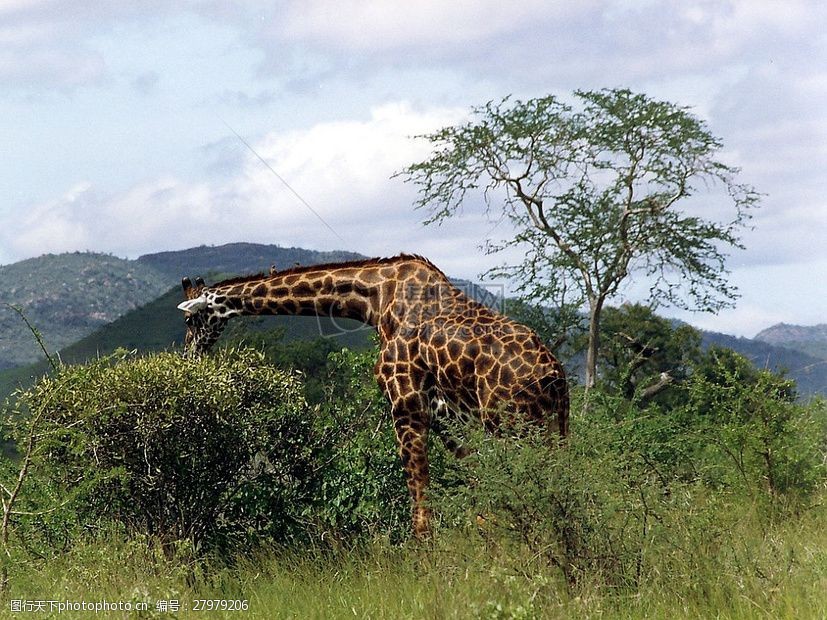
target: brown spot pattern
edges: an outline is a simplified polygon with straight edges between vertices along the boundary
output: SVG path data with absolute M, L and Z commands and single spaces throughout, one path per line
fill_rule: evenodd
M 417 537 L 429 536 L 430 511 L 427 505 L 428 466 L 427 443 L 429 430 L 433 428 L 453 453 L 460 456 L 468 453 L 458 440 L 447 434 L 445 421 L 477 418 L 489 432 L 497 432 L 502 421 L 521 416 L 565 437 L 568 431 L 569 398 L 566 377 L 561 365 L 531 330 L 466 297 L 426 258 L 403 255 L 394 258 L 300 267 L 226 281 L 205 288 L 200 280 L 195 287 L 186 278 L 183 282 L 187 300 L 206 294 L 211 304 L 188 319 L 187 346 L 203 350 L 212 345 L 227 319 L 240 314 L 325 314 L 358 319 L 377 328 L 380 339 L 380 355 L 374 369 L 375 378 L 390 402 L 397 443 L 412 502 L 412 528 Z M 221 320 L 210 322 L 210 312 Z

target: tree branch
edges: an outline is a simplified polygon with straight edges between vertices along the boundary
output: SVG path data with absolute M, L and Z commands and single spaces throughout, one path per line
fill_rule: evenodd
M 532 221 L 536 227 L 550 236 L 559 249 L 567 255 L 577 266 L 584 278 L 589 294 L 593 290 L 591 276 L 591 272 L 582 259 L 562 237 L 556 229 L 550 225 L 545 215 L 543 200 L 528 194 L 523 189 L 519 179 L 510 179 L 518 197 L 523 203 Z M 532 210 L 532 206 L 536 207 L 537 213 Z
M 659 380 L 654 384 L 644 389 L 639 398 L 639 402 L 643 403 L 647 402 L 670 386 L 674 382 L 674 378 L 667 372 L 662 372 L 659 377 Z

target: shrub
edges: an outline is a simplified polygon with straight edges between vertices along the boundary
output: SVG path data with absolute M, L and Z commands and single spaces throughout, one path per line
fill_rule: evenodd
M 334 544 L 366 537 L 389 537 L 397 540 L 409 534 L 409 502 L 387 405 L 372 376 L 375 353 L 343 350 L 329 354 L 324 403 L 310 408 L 303 397 L 304 375 L 269 365 L 264 353 L 248 348 L 220 350 L 209 356 L 187 359 L 169 352 L 140 358 L 124 352 L 83 365 L 61 366 L 54 376 L 17 395 L 14 406 L 5 412 L 5 431 L 18 442 L 25 437 L 33 412 L 41 412 L 35 453 L 19 509 L 33 514 L 16 517 L 19 537 L 30 547 L 56 549 L 68 545 L 77 532 L 113 521 L 130 532 L 161 541 L 170 550 L 181 540 L 197 549 L 224 549 L 265 541 Z M 435 471 L 439 471 L 441 451 L 437 450 Z
M 744 357 L 725 349 L 713 349 L 705 362 L 693 376 L 686 390 L 687 402 L 684 414 L 694 418 L 698 427 L 702 426 L 706 445 L 697 458 L 708 464 L 706 471 L 715 476 L 711 481 L 742 488 L 750 492 L 764 489 L 773 499 L 785 495 L 808 496 L 825 478 L 825 422 L 823 402 L 815 401 L 807 405 L 797 403 L 794 382 L 767 370 L 756 369 Z
M 589 396 L 594 403 L 589 422 L 621 425 L 623 432 L 614 436 L 612 450 L 640 461 L 660 479 L 665 489 L 675 482 L 700 481 L 714 489 L 736 490 L 754 497 L 757 493 L 773 499 L 792 503 L 813 493 L 825 479 L 827 424 L 823 401 L 815 400 L 806 404 L 796 401 L 795 382 L 769 371 L 755 368 L 747 359 L 731 350 L 712 348 L 696 366 L 686 380 L 673 388 L 671 402 L 628 402 L 623 398 L 596 391 Z
M 576 416 L 571 436 L 563 444 L 532 428 L 518 429 L 517 434 L 494 437 L 475 433 L 470 441 L 473 451 L 436 490 L 435 503 L 444 525 L 463 527 L 475 522 L 483 536 L 497 545 L 516 545 L 525 548 L 534 559 L 559 569 L 566 582 L 573 586 L 587 578 L 620 587 L 635 584 L 640 575 L 640 561 L 644 543 L 654 522 L 652 514 L 663 497 L 662 489 L 654 478 L 612 449 L 621 425 L 601 419 L 598 423 L 582 416 Z M 595 408 L 591 406 L 588 415 L 593 416 Z
M 591 390 L 586 414 L 578 402 L 583 394 L 574 393 L 571 437 L 558 446 L 527 428 L 517 435 L 493 437 L 474 434 L 470 443 L 473 450 L 436 489 L 435 504 L 444 526 L 477 529 L 488 544 L 505 551 L 502 562 L 521 562 L 510 570 L 530 573 L 533 561 L 558 568 L 563 579 L 574 587 L 593 585 L 632 590 L 653 579 L 667 584 L 693 578 L 693 571 L 715 563 L 718 556 L 736 557 L 739 551 L 729 530 L 746 518 L 765 519 L 779 513 L 754 500 L 756 490 L 787 508 L 804 509 L 810 504 L 798 501 L 824 485 L 824 412 L 819 402 L 807 407 L 792 403 L 776 391 L 778 378 L 760 373 L 756 384 L 705 384 L 700 375 L 691 381 L 690 399 L 681 410 L 664 410 L 659 404 L 641 408 L 622 397 Z M 703 395 L 716 400 L 711 410 L 702 415 L 695 400 Z
M 54 496 L 75 496 L 72 505 L 80 522 L 89 523 L 112 518 L 131 530 L 169 541 L 188 539 L 196 546 L 214 546 L 256 535 L 287 541 L 301 530 L 299 511 L 313 496 L 315 432 L 298 377 L 265 364 L 261 355 L 251 350 L 234 350 L 197 358 L 183 358 L 170 352 L 139 358 L 122 352 L 86 365 L 60 367 L 56 373 L 18 396 L 12 418 L 18 431 L 25 425 L 18 423 L 35 410 L 43 409 L 42 429 L 32 463 L 39 487 L 48 486 Z
M 329 539 L 340 539 L 362 534 L 389 536 L 396 539 L 408 534 L 410 527 L 409 513 L 410 502 L 396 445 L 388 403 L 378 388 L 372 372 L 376 357 L 376 350 L 354 351 L 344 349 L 330 354 L 328 361 L 329 371 L 324 387 L 325 397 L 319 411 L 317 426 L 324 439 L 324 450 L 318 455 L 322 465 L 315 518 L 317 525 Z

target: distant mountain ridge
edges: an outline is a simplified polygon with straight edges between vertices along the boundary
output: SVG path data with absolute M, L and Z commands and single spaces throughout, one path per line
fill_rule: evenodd
M 75 362 L 122 347 L 151 351 L 179 344 L 184 331 L 176 303 L 181 298 L 180 277 L 203 275 L 209 282 L 225 276 L 264 272 L 273 264 L 280 270 L 293 266 L 363 259 L 362 255 L 350 252 L 324 252 L 251 243 L 235 243 L 144 255 L 133 261 L 102 254 L 82 253 L 48 255 L 0 267 L 0 302 L 21 306 L 32 324 L 42 332 L 49 350 L 60 350 L 66 361 Z M 753 340 L 712 332 L 701 332 L 705 347 L 714 344 L 729 347 L 751 359 L 758 367 L 789 370 L 789 376 L 798 382 L 800 395 L 827 394 L 827 325 L 805 326 L 779 324 L 760 332 Z M 45 365 L 25 366 L 43 357 L 41 351 L 17 314 L 0 304 L 0 369 L 7 368 L 0 384 L 20 384 L 45 370 Z M 351 335 L 344 323 L 333 326 L 312 317 L 277 317 L 272 325 L 284 325 L 292 337 L 313 338 L 320 335 L 340 337 L 349 347 L 367 338 L 354 324 Z M 451 280 L 470 296 L 501 310 L 502 298 L 474 284 L 456 279 Z
M 272 264 L 281 269 L 298 263 L 309 264 L 365 258 L 353 252 L 324 252 L 252 243 L 235 243 L 220 246 L 203 246 L 185 250 L 143 255 L 136 260 L 124 259 L 105 254 L 86 252 L 49 254 L 0 267 L 0 369 L 30 364 L 42 358 L 42 352 L 22 320 L 7 304 L 19 307 L 32 325 L 40 331 L 49 349 L 58 350 L 78 341 L 129 312 L 151 302 L 163 293 L 180 284 L 181 276 L 239 275 L 267 271 Z
M 803 352 L 821 359 L 827 359 L 827 324 L 819 324 L 811 326 L 792 325 L 784 323 L 779 323 L 759 332 L 754 338 L 754 340 Z
M 169 277 L 150 266 L 104 254 L 78 253 L 47 255 L 0 267 L 0 369 L 36 361 L 42 354 L 32 335 L 21 319 L 8 305 L 12 305 L 21 309 L 31 324 L 37 328 L 50 348 L 62 348 L 116 319 L 131 309 L 139 307 L 169 288 Z
M 273 265 L 278 269 L 286 269 L 297 264 L 307 265 L 363 259 L 367 257 L 357 253 L 344 251 L 317 251 L 292 247 L 288 248 L 272 245 L 239 242 L 215 246 L 203 246 L 182 250 L 161 252 L 140 256 L 136 262 L 166 274 L 176 282 L 180 282 L 180 278 L 221 274 L 242 275 L 265 272 Z

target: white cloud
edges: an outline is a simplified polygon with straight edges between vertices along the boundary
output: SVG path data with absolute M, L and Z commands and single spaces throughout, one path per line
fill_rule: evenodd
M 566 88 L 601 83 L 674 78 L 679 73 L 716 74 L 735 65 L 790 56 L 790 50 L 803 49 L 802 58 L 810 57 L 820 43 L 820 28 L 827 15 L 827 7 L 805 0 L 778 2 L 755 0 L 706 1 L 693 3 L 608 1 L 593 0 L 550 2 L 527 0 L 516 4 L 489 0 L 462 0 L 448 3 L 431 0 L 413 0 L 403 3 L 351 0 L 288 0 L 270 6 L 254 2 L 228 3 L 211 0 L 198 0 L 169 4 L 159 0 L 112 2 L 94 0 L 72 4 L 53 0 L 7 0 L 0 5 L 4 23 L 0 31 L 0 74 L 19 83 L 39 83 L 60 87 L 92 83 L 106 75 L 106 59 L 98 56 L 92 40 L 128 22 L 156 25 L 171 15 L 193 14 L 236 29 L 241 43 L 262 51 L 268 58 L 262 66 L 281 74 L 298 66 L 330 77 L 358 66 L 366 72 L 403 67 L 442 66 L 525 88 Z
M 402 3 L 350 0 L 306 0 L 289 3 L 285 12 L 274 21 L 276 32 L 285 39 L 311 43 L 325 48 L 375 52 L 415 48 L 453 48 L 481 42 L 501 34 L 513 32 L 541 17 L 561 19 L 576 9 L 574 3 L 550 3 L 539 0 L 525 0 L 519 3 L 505 3 L 494 0 L 463 0 L 447 3 L 436 0 L 413 0 Z M 580 11 L 594 2 L 582 2 L 576 10 Z
M 90 239 L 84 217 L 90 207 L 94 208 L 97 201 L 91 186 L 87 181 L 73 186 L 58 199 L 35 206 L 21 217 L 10 218 L 3 226 L 3 244 L 7 250 L 21 258 L 52 252 L 62 252 L 88 247 Z
M 751 59 L 786 54 L 790 45 L 803 46 L 816 36 L 827 10 L 811 2 L 772 3 L 752 0 L 712 1 L 678 4 L 662 1 L 647 2 L 609 1 L 501 3 L 494 0 L 447 2 L 419 0 L 403 3 L 320 0 L 294 0 L 255 23 L 246 16 L 248 40 L 271 57 L 269 66 L 278 72 L 284 70 L 284 51 L 298 45 L 308 53 L 322 55 L 328 62 L 344 66 L 414 67 L 437 62 L 508 82 L 559 87 L 580 86 L 598 80 L 605 85 L 607 79 L 627 82 L 653 78 L 669 79 L 678 72 L 713 73 Z
M 455 121 L 464 112 L 453 110 L 435 110 L 416 112 L 405 104 L 395 103 L 374 108 L 368 121 L 328 122 L 307 129 L 267 135 L 255 146 L 257 151 L 302 196 L 334 222 L 345 225 L 350 218 L 363 216 L 366 206 L 381 196 L 386 196 L 388 204 L 401 197 L 401 181 L 389 182 L 388 177 L 417 158 L 427 154 L 427 145 L 420 141 L 412 140 L 413 136 Z M 254 157 L 248 157 L 244 172 L 228 190 L 252 210 L 265 213 L 272 210 L 274 196 L 289 197 L 275 176 Z M 295 213 L 293 204 L 285 204 L 286 208 Z M 284 203 L 295 202 L 292 198 Z
M 159 0 L 111 2 L 104 0 L 86 0 L 82 2 L 70 3 L 57 0 L 2 0 L 0 4 L 0 76 L 6 88 L 20 88 L 28 91 L 45 90 L 72 91 L 78 88 L 102 83 L 109 77 L 106 58 L 94 45 L 93 39 L 112 30 L 125 21 L 135 20 L 151 22 L 177 9 Z
M 142 182 L 116 195 L 100 195 L 88 182 L 72 188 L 57 200 L 33 206 L 24 216 L 9 217 L 1 228 L 0 241 L 14 256 L 21 257 L 88 247 L 131 256 L 150 251 L 237 240 L 247 240 L 309 247 L 350 249 L 378 255 L 427 249 L 432 240 L 456 234 L 459 230 L 426 231 L 420 224 L 423 215 L 412 211 L 413 189 L 390 175 L 427 154 L 428 145 L 411 137 L 457 121 L 464 112 L 450 109 L 415 110 L 401 102 L 375 107 L 368 120 L 323 123 L 309 128 L 265 135 L 252 146 L 343 239 L 336 238 L 281 182 L 260 160 L 237 141 L 222 141 L 213 148 L 240 149 L 242 164 L 235 174 L 210 182 L 192 183 L 169 177 Z M 464 233 L 479 236 L 485 223 L 481 216 L 475 227 Z

